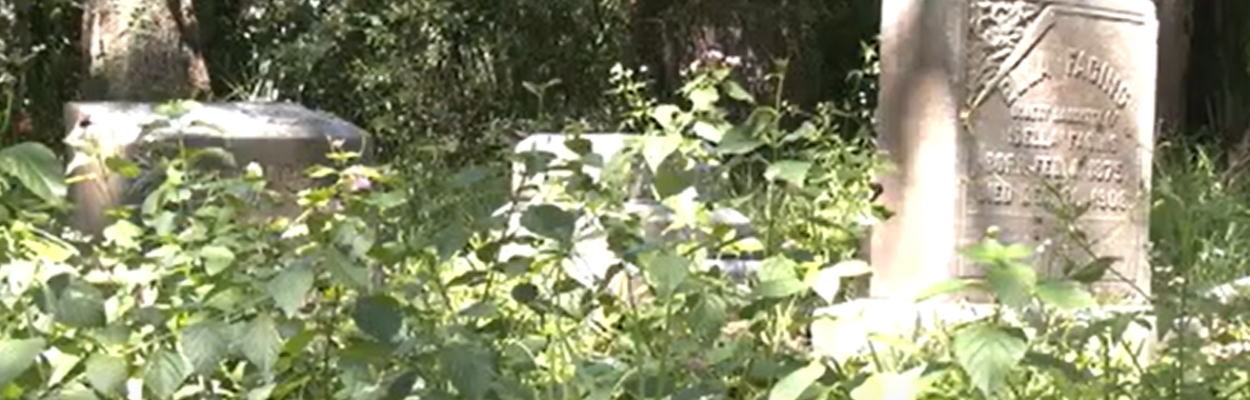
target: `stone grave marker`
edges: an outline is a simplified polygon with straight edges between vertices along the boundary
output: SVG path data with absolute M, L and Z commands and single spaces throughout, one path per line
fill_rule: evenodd
M 1066 204 L 1089 207 L 1076 221 L 1088 238 L 1095 255 L 1119 258 L 1103 281 L 1093 286 L 1096 293 L 1117 297 L 1126 304 L 1139 304 L 1150 289 L 1150 271 L 1147 261 L 1149 187 L 1154 130 L 1157 20 L 1152 2 L 1129 0 L 883 0 L 880 103 L 877 116 L 880 147 L 895 165 L 895 172 L 882 178 L 884 203 L 897 215 L 874 230 L 871 242 L 872 298 L 909 299 L 933 284 L 951 278 L 978 277 L 982 272 L 958 253 L 961 248 L 978 242 L 992 226 L 1002 242 L 1027 244 L 1043 249 L 1032 263 L 1044 277 L 1063 274 L 1063 260 L 1089 261 L 1088 253 L 1075 249 L 1053 207 Z
M 232 154 L 239 169 L 253 162 L 261 165 L 272 189 L 289 196 L 312 183 L 303 173 L 308 167 L 319 164 L 331 165 L 326 156 L 331 149 L 331 141 L 341 141 L 344 150 L 360 152 L 366 161 L 369 156 L 367 134 L 359 128 L 334 116 L 289 103 L 236 103 L 200 103 L 182 117 L 180 121 L 200 121 L 210 125 L 154 133 L 157 141 L 180 140 L 191 148 L 220 147 Z M 133 156 L 142 151 L 144 126 L 161 117 L 156 111 L 157 104 L 130 102 L 76 102 L 65 105 L 65 121 L 72 129 L 65 141 L 84 162 L 71 166 L 70 173 L 75 176 L 96 175 L 96 179 L 86 179 L 70 186 L 70 197 L 76 207 L 70 221 L 72 227 L 96 237 L 109 222 L 105 211 L 137 199 L 126 194 L 133 181 L 110 171 L 99 161 L 111 156 Z M 293 203 L 278 212 L 289 212 Z

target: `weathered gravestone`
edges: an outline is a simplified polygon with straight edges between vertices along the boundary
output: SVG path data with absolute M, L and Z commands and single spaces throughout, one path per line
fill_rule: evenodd
M 128 191 L 134 181 L 109 170 L 102 161 L 112 156 L 142 157 L 146 141 L 179 141 L 191 148 L 219 147 L 233 155 L 236 165 L 241 168 L 253 162 L 261 165 L 271 188 L 288 197 L 311 184 L 304 171 L 312 165 L 332 165 L 326 157 L 332 142 L 341 142 L 343 150 L 359 152 L 367 158 L 367 136 L 360 128 L 331 115 L 288 103 L 209 103 L 195 105 L 177 120 L 184 123 L 203 122 L 182 128 L 145 131 L 145 126 L 163 117 L 157 111 L 155 104 L 124 102 L 83 102 L 66 104 L 65 115 L 67 126 L 74 127 L 65 140 L 74 150 L 77 161 L 69 172 L 75 176 L 95 176 L 71 185 L 70 196 L 76 207 L 70 225 L 85 233 L 97 236 L 110 222 L 106 214 L 108 210 L 143 198 Z M 288 202 L 282 212 L 289 212 L 293 203 Z
M 1094 286 L 1095 293 L 1116 296 L 1128 303 L 1139 303 L 1150 290 L 1150 270 L 1147 264 L 1148 200 L 1154 125 L 1157 23 L 1152 2 L 1130 0 L 885 0 L 883 4 L 879 145 L 897 169 L 882 180 L 885 204 L 897 215 L 873 231 L 870 260 L 875 267 L 870 289 L 874 298 L 909 299 L 934 284 L 951 278 L 980 277 L 982 272 L 959 254 L 959 250 L 982 239 L 992 226 L 1001 241 L 1039 246 L 1042 250 L 1032 262 L 1044 277 L 1062 275 L 1066 260 L 1090 261 L 1089 254 L 1076 249 L 1054 207 L 1067 204 L 1088 208 L 1075 224 L 1088 236 L 1094 255 L 1118 258 L 1108 275 Z

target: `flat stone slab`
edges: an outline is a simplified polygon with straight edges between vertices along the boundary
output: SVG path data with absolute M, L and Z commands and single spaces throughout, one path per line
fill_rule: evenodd
M 132 181 L 108 170 L 101 161 L 114 156 L 143 157 L 145 143 L 177 140 L 192 148 L 219 147 L 231 153 L 240 168 L 254 162 L 262 166 L 273 189 L 289 194 L 309 186 L 311 182 L 304 174 L 304 170 L 312 165 L 329 163 L 326 156 L 331 149 L 331 142 L 340 142 L 344 150 L 359 152 L 366 162 L 370 154 L 368 135 L 362 129 L 332 115 L 290 103 L 200 103 L 178 118 L 177 126 L 145 130 L 145 126 L 166 117 L 157 113 L 159 104 L 128 102 L 73 102 L 66 105 L 64 113 L 66 125 L 73 128 L 65 140 L 75 154 L 69 172 L 76 176 L 95 176 L 90 179 L 70 185 L 70 197 L 77 207 L 70 224 L 88 235 L 97 235 L 109 223 L 105 214 L 107 210 L 141 199 L 127 195 Z

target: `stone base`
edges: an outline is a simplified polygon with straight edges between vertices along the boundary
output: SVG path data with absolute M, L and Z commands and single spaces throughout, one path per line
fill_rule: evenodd
M 177 122 L 187 125 L 149 130 L 148 124 L 167 117 L 158 112 L 160 104 L 120 102 L 71 102 L 66 105 L 64 113 L 66 126 L 73 127 L 64 140 L 71 150 L 72 159 L 67 168 L 72 176 L 91 177 L 69 185 L 69 197 L 76 207 L 69 217 L 69 224 L 80 232 L 97 238 L 112 221 L 107 211 L 121 206 L 141 204 L 147 194 L 136 188 L 136 179 L 129 179 L 109 169 L 104 161 L 111 157 L 146 158 L 152 155 L 152 145 L 158 143 L 185 145 L 189 148 L 221 148 L 233 157 L 233 169 L 223 158 L 215 160 L 213 167 L 238 173 L 252 161 L 262 166 L 270 189 L 283 194 L 283 202 L 274 214 L 294 217 L 300 212 L 294 198 L 300 190 L 315 186 L 317 182 L 307 177 L 303 170 L 314 165 L 332 165 L 326 154 L 333 149 L 332 142 L 341 142 L 343 150 L 358 152 L 363 157 L 355 162 L 369 163 L 372 155 L 371 143 L 367 133 L 355 126 L 334 116 L 290 103 L 205 103 L 193 108 Z
M 931 302 L 919 303 L 903 300 L 871 299 L 861 299 L 815 310 L 814 316 L 859 321 L 857 329 L 863 334 L 858 336 L 840 335 L 838 340 L 860 340 L 854 344 L 839 344 L 839 348 L 851 348 L 865 351 L 872 349 L 878 352 L 891 347 L 895 343 L 913 343 L 919 348 L 923 348 L 929 337 L 949 332 L 960 324 L 988 317 L 994 314 L 994 305 L 983 304 Z M 1158 341 L 1153 329 L 1130 323 L 1121 339 L 1126 345 L 1112 350 L 1117 358 L 1131 357 L 1144 364 L 1154 359 Z M 1089 323 L 1123 313 L 1144 313 L 1148 316 L 1152 315 L 1150 306 L 1106 306 L 1076 313 L 1070 317 L 1078 323 Z M 1025 326 L 1036 326 L 1040 319 L 1032 315 L 1006 315 L 1010 319 L 1019 321 Z M 1091 340 L 1084 351 L 1098 351 L 1099 341 Z

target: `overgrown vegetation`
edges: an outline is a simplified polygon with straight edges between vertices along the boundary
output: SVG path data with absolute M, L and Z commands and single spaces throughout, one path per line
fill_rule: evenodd
M 929 297 L 966 289 L 985 292 L 994 302 L 961 320 L 923 333 L 878 331 L 880 315 L 861 315 L 854 302 L 870 269 L 859 250 L 867 229 L 889 214 L 874 202 L 873 177 L 887 166 L 874 153 L 871 128 L 876 68 L 872 45 L 860 45 L 878 4 L 802 1 L 769 15 L 803 26 L 802 38 L 836 44 L 833 51 L 803 61 L 847 73 L 848 80 L 819 80 L 819 105 L 791 98 L 794 64 L 751 64 L 763 77 L 743 73 L 743 59 L 708 50 L 663 92 L 640 70 L 621 63 L 637 50 L 626 3 L 613 1 L 259 2 L 237 17 L 201 20 L 225 31 L 210 54 L 217 93 L 226 99 L 287 99 L 336 112 L 374 132 L 384 143 L 383 164 L 362 165 L 350 151 L 332 153 L 334 163 L 305 171 L 325 183 L 298 193 L 296 214 L 274 215 L 282 198 L 266 189 L 265 168 L 251 164 L 238 177 L 196 167 L 198 159 L 222 153 L 173 145 L 143 166 L 164 177 L 140 203 L 121 210 L 100 241 L 84 241 L 61 226 L 67 179 L 55 146 L 60 107 L 76 91 L 74 1 L 11 2 L 0 5 L 0 31 L 26 33 L 1 36 L 0 89 L 6 97 L 0 123 L 9 143 L 0 158 L 0 399 L 216 398 L 225 399 L 1083 399 L 1250 399 L 1245 297 L 1208 297 L 1209 290 L 1246 274 L 1250 188 L 1220 149 L 1172 137 L 1156 151 L 1152 229 L 1155 313 L 1099 313 L 1085 286 L 1108 272 L 1105 260 L 1088 261 L 1066 277 L 1041 277 L 1029 262 L 1034 249 L 988 238 L 963 253 L 988 271 L 986 282 L 949 281 L 930 290 Z M 508 153 L 516 132 L 564 131 L 571 159 L 544 152 Z M 637 132 L 622 151 L 605 154 L 586 138 L 590 131 Z M 586 248 L 605 247 L 600 268 L 585 274 Z M 141 169 L 130 160 L 100 160 L 126 175 Z M 722 223 L 724 209 L 741 214 L 749 229 Z M 164 107 L 169 119 L 186 118 L 189 102 Z M 1165 337 L 1153 346 L 1140 347 L 1147 326 Z M 525 181 L 510 191 L 513 170 Z
M 628 124 L 641 132 L 622 152 L 605 157 L 575 130 L 563 144 L 577 157 L 563 160 L 541 152 L 518 155 L 525 177 L 547 176 L 538 195 L 497 210 L 430 202 L 431 212 L 411 212 L 436 195 L 411 197 L 413 181 L 391 168 L 358 165 L 352 153 L 334 153 L 336 164 L 308 169 L 309 176 L 331 178 L 330 183 L 300 192 L 298 215 L 267 215 L 276 198 L 266 191 L 264 170 L 254 164 L 236 178 L 193 167 L 205 151 L 175 146 L 151 168 L 164 171 L 165 180 L 93 243 L 62 239 L 51 218 L 35 216 L 57 211 L 65 189 L 61 164 L 43 147 L 26 143 L 0 152 L 6 166 L 3 295 L 0 383 L 5 398 L 335 398 L 348 399 L 733 398 L 804 399 L 1055 398 L 1240 398 L 1247 370 L 1222 342 L 1237 342 L 1241 324 L 1224 316 L 1233 305 L 1194 301 L 1183 315 L 1193 322 L 1173 334 L 1149 364 L 1131 335 L 1138 325 L 1153 323 L 1136 314 L 1090 315 L 1094 300 L 1080 285 L 1100 278 L 1101 270 L 1069 280 L 1039 277 L 1026 262 L 1033 249 L 986 240 L 965 253 L 988 269 L 986 284 L 944 284 L 931 294 L 976 287 L 989 292 L 996 304 L 964 322 L 920 335 L 874 332 L 866 317 L 847 311 L 849 282 L 871 270 L 855 254 L 864 229 L 884 215 L 871 203 L 870 177 L 878 165 L 867 142 L 843 139 L 841 120 L 827 105 L 811 115 L 781 101 L 758 101 L 729 76 L 733 63 L 712 56 L 691 72 L 677 104 L 649 101 L 627 89 L 636 85 L 619 69 L 616 92 L 637 108 Z M 569 268 L 579 246 L 599 232 L 617 261 L 597 279 L 578 280 Z M 501 184 L 485 169 L 473 168 L 439 179 L 449 197 Z M 710 261 L 712 254 L 753 252 L 761 261 L 746 275 Z M 752 221 L 753 236 L 714 222 L 711 212 L 734 207 Z M 647 226 L 655 214 L 631 206 L 648 199 L 669 214 L 660 236 Z M 135 170 L 124 159 L 103 160 L 122 172 Z M 170 118 L 184 118 L 185 103 L 165 108 Z M 625 190 L 644 175 L 644 197 Z M 1172 328 L 1180 315 L 1158 321 Z M 729 109 L 749 110 L 734 118 Z

